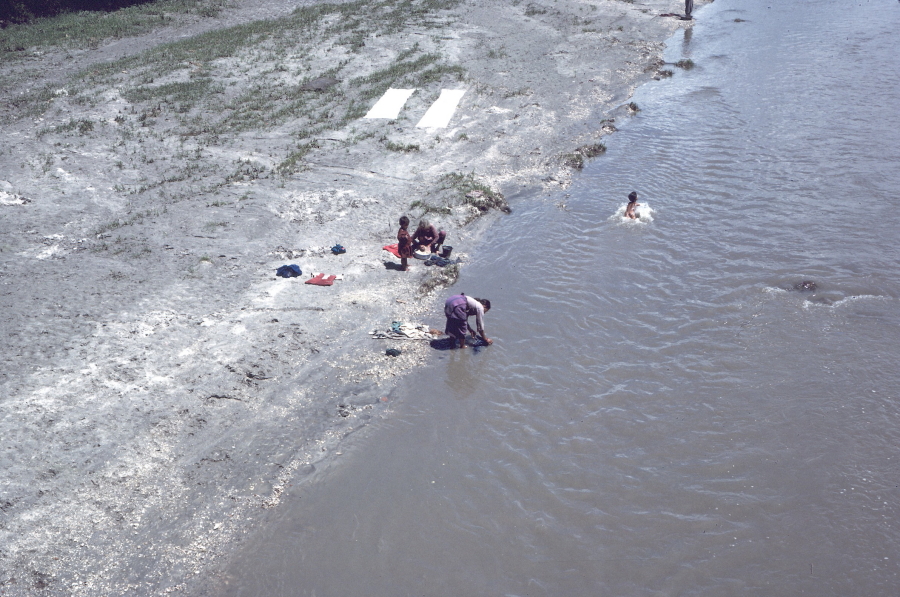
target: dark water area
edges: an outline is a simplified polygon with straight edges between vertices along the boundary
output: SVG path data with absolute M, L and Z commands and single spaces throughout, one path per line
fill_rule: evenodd
M 642 110 L 607 141 L 608 153 L 591 162 L 567 194 L 519 199 L 515 213 L 497 224 L 454 290 L 491 298 L 495 307 L 485 319 L 494 347 L 435 353 L 432 365 L 411 375 L 391 397 L 396 416 L 349 443 L 340 461 L 297 489 L 236 556 L 222 593 L 235 596 L 574 595 L 895 595 L 900 584 L 900 309 L 900 218 L 897 205 L 900 192 L 900 2 L 885 0 L 855 2 L 720 0 L 699 10 L 693 31 L 672 38 L 666 60 L 692 59 L 696 67 L 642 87 L 633 98 Z M 624 222 L 620 212 L 631 189 L 649 208 L 640 222 Z M 792 289 L 805 279 L 817 283 L 814 292 Z

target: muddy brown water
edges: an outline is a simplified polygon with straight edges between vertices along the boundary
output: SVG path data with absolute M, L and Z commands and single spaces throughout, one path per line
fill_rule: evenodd
M 641 88 L 634 98 L 642 111 L 610 139 L 608 154 L 591 162 L 567 194 L 517 199 L 515 213 L 497 225 L 454 289 L 491 298 L 496 306 L 486 320 L 496 346 L 474 351 L 436 351 L 431 365 L 415 373 L 390 396 L 396 414 L 350 441 L 336 463 L 296 488 L 277 512 L 242 545 L 219 591 L 234 596 L 571 595 L 895 595 L 900 582 L 900 368 L 900 265 L 898 199 L 900 189 L 900 71 L 895 67 L 900 38 L 900 5 L 896 1 L 840 2 L 721 0 L 700 10 L 692 34 L 671 39 L 666 59 L 691 58 L 696 68 Z M 626 223 L 616 214 L 633 188 L 653 211 L 643 223 Z M 792 286 L 808 279 L 817 283 L 813 292 L 795 291 Z

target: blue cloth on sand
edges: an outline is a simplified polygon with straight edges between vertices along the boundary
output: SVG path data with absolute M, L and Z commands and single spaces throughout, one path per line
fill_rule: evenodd
M 276 274 L 278 276 L 286 278 L 294 277 L 298 277 L 302 275 L 302 272 L 299 266 L 295 264 L 288 265 L 283 265 L 277 269 Z

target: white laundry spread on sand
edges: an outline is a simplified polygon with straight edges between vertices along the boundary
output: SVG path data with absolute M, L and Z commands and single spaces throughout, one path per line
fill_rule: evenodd
M 465 90 L 451 90 L 443 89 L 439 97 L 428 110 L 416 126 L 418 128 L 442 128 L 448 126 L 449 122 L 454 114 Z
M 396 89 L 390 88 L 385 93 L 368 112 L 364 118 L 369 119 L 396 119 L 404 105 L 415 89 Z
M 373 339 L 395 339 L 404 340 L 408 339 L 419 340 L 433 340 L 436 336 L 431 333 L 430 328 L 426 325 L 417 325 L 404 323 L 399 326 L 398 332 L 390 328 L 383 330 L 376 329 L 369 332 Z

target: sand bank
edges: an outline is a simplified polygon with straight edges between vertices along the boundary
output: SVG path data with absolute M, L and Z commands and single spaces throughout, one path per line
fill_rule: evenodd
M 211 17 L 160 18 L 163 25 L 137 37 L 17 49 L 0 63 L 4 146 L 0 154 L 0 338 L 0 465 L 5 475 L 0 491 L 0 594 L 119 595 L 194 594 L 287 487 L 335 457 L 342 438 L 378 418 L 389 416 L 394 380 L 434 354 L 427 341 L 372 340 L 368 332 L 397 320 L 444 327 L 438 306 L 457 273 L 416 264 L 405 274 L 381 247 L 395 241 L 398 216 L 427 217 L 448 231 L 455 258 L 474 259 L 478 240 L 520 195 L 559 190 L 630 112 L 626 105 L 635 86 L 667 69 L 660 61 L 664 40 L 685 22 L 657 15 L 680 9 L 678 2 L 445 2 L 314 5 L 297 10 L 286 2 L 238 2 Z M 464 90 L 447 127 L 416 127 L 444 90 Z M 363 118 L 388 88 L 413 89 L 395 120 Z M 303 284 L 312 271 L 343 275 L 331 288 Z M 273 276 L 278 265 L 298 263 L 305 276 L 288 280 Z M 348 252 L 334 256 L 328 248 L 339 242 Z M 401 357 L 384 356 L 388 347 L 402 348 Z M 466 290 L 477 291 L 477 280 L 466 280 Z

